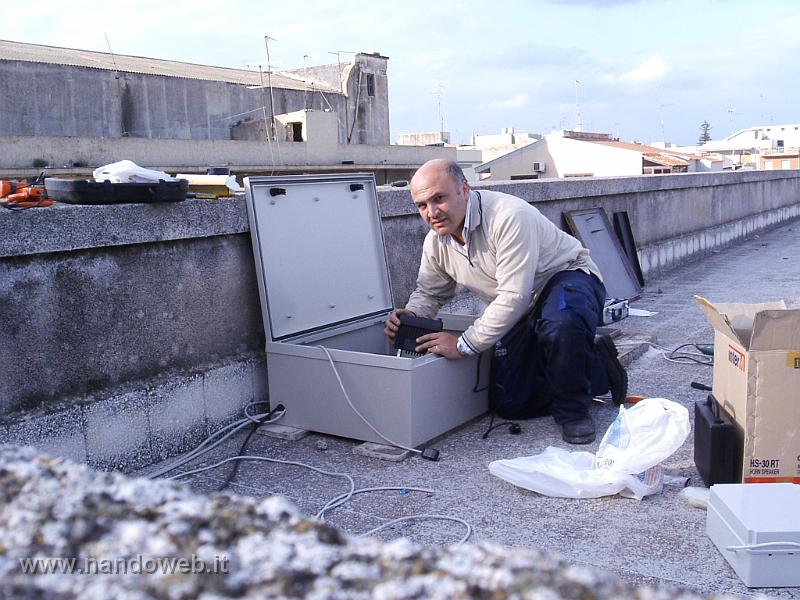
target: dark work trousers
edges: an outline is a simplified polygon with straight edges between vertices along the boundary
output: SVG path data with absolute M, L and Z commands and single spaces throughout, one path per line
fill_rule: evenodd
M 594 350 L 594 338 L 597 326 L 601 323 L 606 291 L 599 279 L 582 271 L 563 271 L 552 277 L 543 290 L 533 309 L 510 330 L 495 346 L 491 367 L 491 380 L 489 392 L 490 407 L 503 419 L 526 419 L 551 414 L 559 425 L 587 416 L 592 397 L 608 392 L 609 386 L 605 370 Z

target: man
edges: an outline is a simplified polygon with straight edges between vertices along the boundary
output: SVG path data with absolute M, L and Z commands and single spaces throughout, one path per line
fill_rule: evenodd
M 411 180 L 412 200 L 430 229 L 425 239 L 417 284 L 405 308 L 396 310 L 386 323 L 385 334 L 394 341 L 401 313 L 432 317 L 453 296 L 458 282 L 489 304 L 481 316 L 458 338 L 444 331 L 417 338 L 417 352 L 430 352 L 455 360 L 493 348 L 490 406 L 504 418 L 530 418 L 550 413 L 562 428 L 563 439 L 569 443 L 589 443 L 595 440 L 595 427 L 588 411 L 592 396 L 607 392 L 611 378 L 615 403 L 623 402 L 627 381 L 612 341 L 601 336 L 595 342 L 595 330 L 601 319 L 606 294 L 599 271 L 582 244 L 558 228 L 525 200 L 500 192 L 471 190 L 460 168 L 453 162 L 438 158 L 422 165 Z

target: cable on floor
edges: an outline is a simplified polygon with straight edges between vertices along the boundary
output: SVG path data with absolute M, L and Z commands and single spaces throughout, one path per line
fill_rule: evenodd
M 656 349 L 661 351 L 661 356 L 667 361 L 680 364 L 699 364 L 709 366 L 714 366 L 713 354 L 706 353 L 700 348 L 705 348 L 713 345 L 698 343 L 689 343 L 683 344 L 671 350 L 670 349 L 650 341 L 637 341 L 635 342 L 622 342 L 615 344 L 619 347 L 632 346 L 637 346 L 641 344 L 646 344 Z M 696 352 L 685 351 L 681 352 L 682 348 L 693 347 L 698 351 Z
M 382 439 L 392 445 L 420 455 L 425 459 L 434 461 L 438 460 L 439 451 L 433 448 L 425 448 L 421 450 L 404 445 L 394 441 L 389 438 L 377 429 L 355 406 L 351 400 L 346 390 L 334 361 L 327 347 L 317 345 L 325 354 L 329 362 L 346 401 L 355 414 L 375 433 Z
M 265 420 L 259 420 L 252 417 L 248 412 L 248 408 L 252 405 L 266 404 L 269 408 L 268 402 L 262 401 L 250 403 L 245 407 L 244 412 L 247 417 L 255 421 L 236 454 L 237 456 L 244 455 L 250 441 L 252 437 L 259 429 L 263 425 L 271 418 L 274 413 L 281 409 L 277 407 L 269 411 Z M 241 462 L 236 462 L 233 468 L 223 482 L 215 491 L 220 492 L 228 488 L 231 483 L 238 474 Z
M 253 419 L 261 418 L 265 418 L 274 411 L 260 415 L 249 416 L 234 422 L 224 427 L 210 435 L 198 446 L 182 457 L 175 461 L 148 475 L 148 478 L 153 479 L 158 478 L 165 474 L 210 451 L 218 446 L 237 432 L 251 424 Z M 285 409 L 282 409 L 282 405 L 275 407 L 282 412 L 276 417 L 263 422 L 262 424 L 272 423 L 277 421 L 285 415 Z M 223 433 L 226 434 L 218 440 L 212 442 L 213 439 Z M 246 406 L 251 406 L 258 403 L 250 403 Z
M 355 495 L 369 492 L 384 491 L 416 491 L 431 494 L 435 494 L 434 490 L 429 489 L 404 486 L 397 487 L 395 486 L 381 487 L 361 488 L 353 491 L 352 494 L 343 494 L 332 499 L 317 513 L 316 517 L 325 521 L 325 513 L 336 508 L 349 501 Z
M 465 526 L 466 530 L 466 534 L 460 539 L 458 543 L 465 543 L 472 535 L 472 526 L 461 518 L 439 515 L 431 515 L 423 514 L 397 518 L 362 534 L 358 537 L 366 537 L 374 534 L 386 528 L 391 527 L 399 523 L 414 520 L 444 520 L 457 522 Z

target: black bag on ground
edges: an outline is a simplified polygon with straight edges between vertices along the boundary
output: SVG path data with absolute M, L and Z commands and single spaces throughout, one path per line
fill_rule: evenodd
M 695 423 L 694 434 L 694 458 L 695 464 L 705 484 L 709 486 L 720 483 L 741 483 L 743 451 L 743 436 L 738 426 L 725 411 L 721 409 L 713 394 L 709 394 L 705 401 L 695 401 L 694 418 Z
M 529 314 L 517 323 L 508 334 L 495 344 L 491 360 L 491 371 L 490 385 L 488 393 L 490 410 L 507 419 L 526 419 L 550 414 L 549 397 L 537 398 L 537 393 L 542 387 L 543 378 L 530 366 L 535 364 L 534 355 L 538 352 L 533 324 Z

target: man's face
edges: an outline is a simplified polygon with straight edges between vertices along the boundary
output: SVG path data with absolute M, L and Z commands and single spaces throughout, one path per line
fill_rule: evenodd
M 460 237 L 465 220 L 469 187 L 465 181 L 458 186 L 446 170 L 438 168 L 421 168 L 414 177 L 411 182 L 411 192 L 414 203 L 424 221 L 439 235 L 450 235 L 455 234 Z

